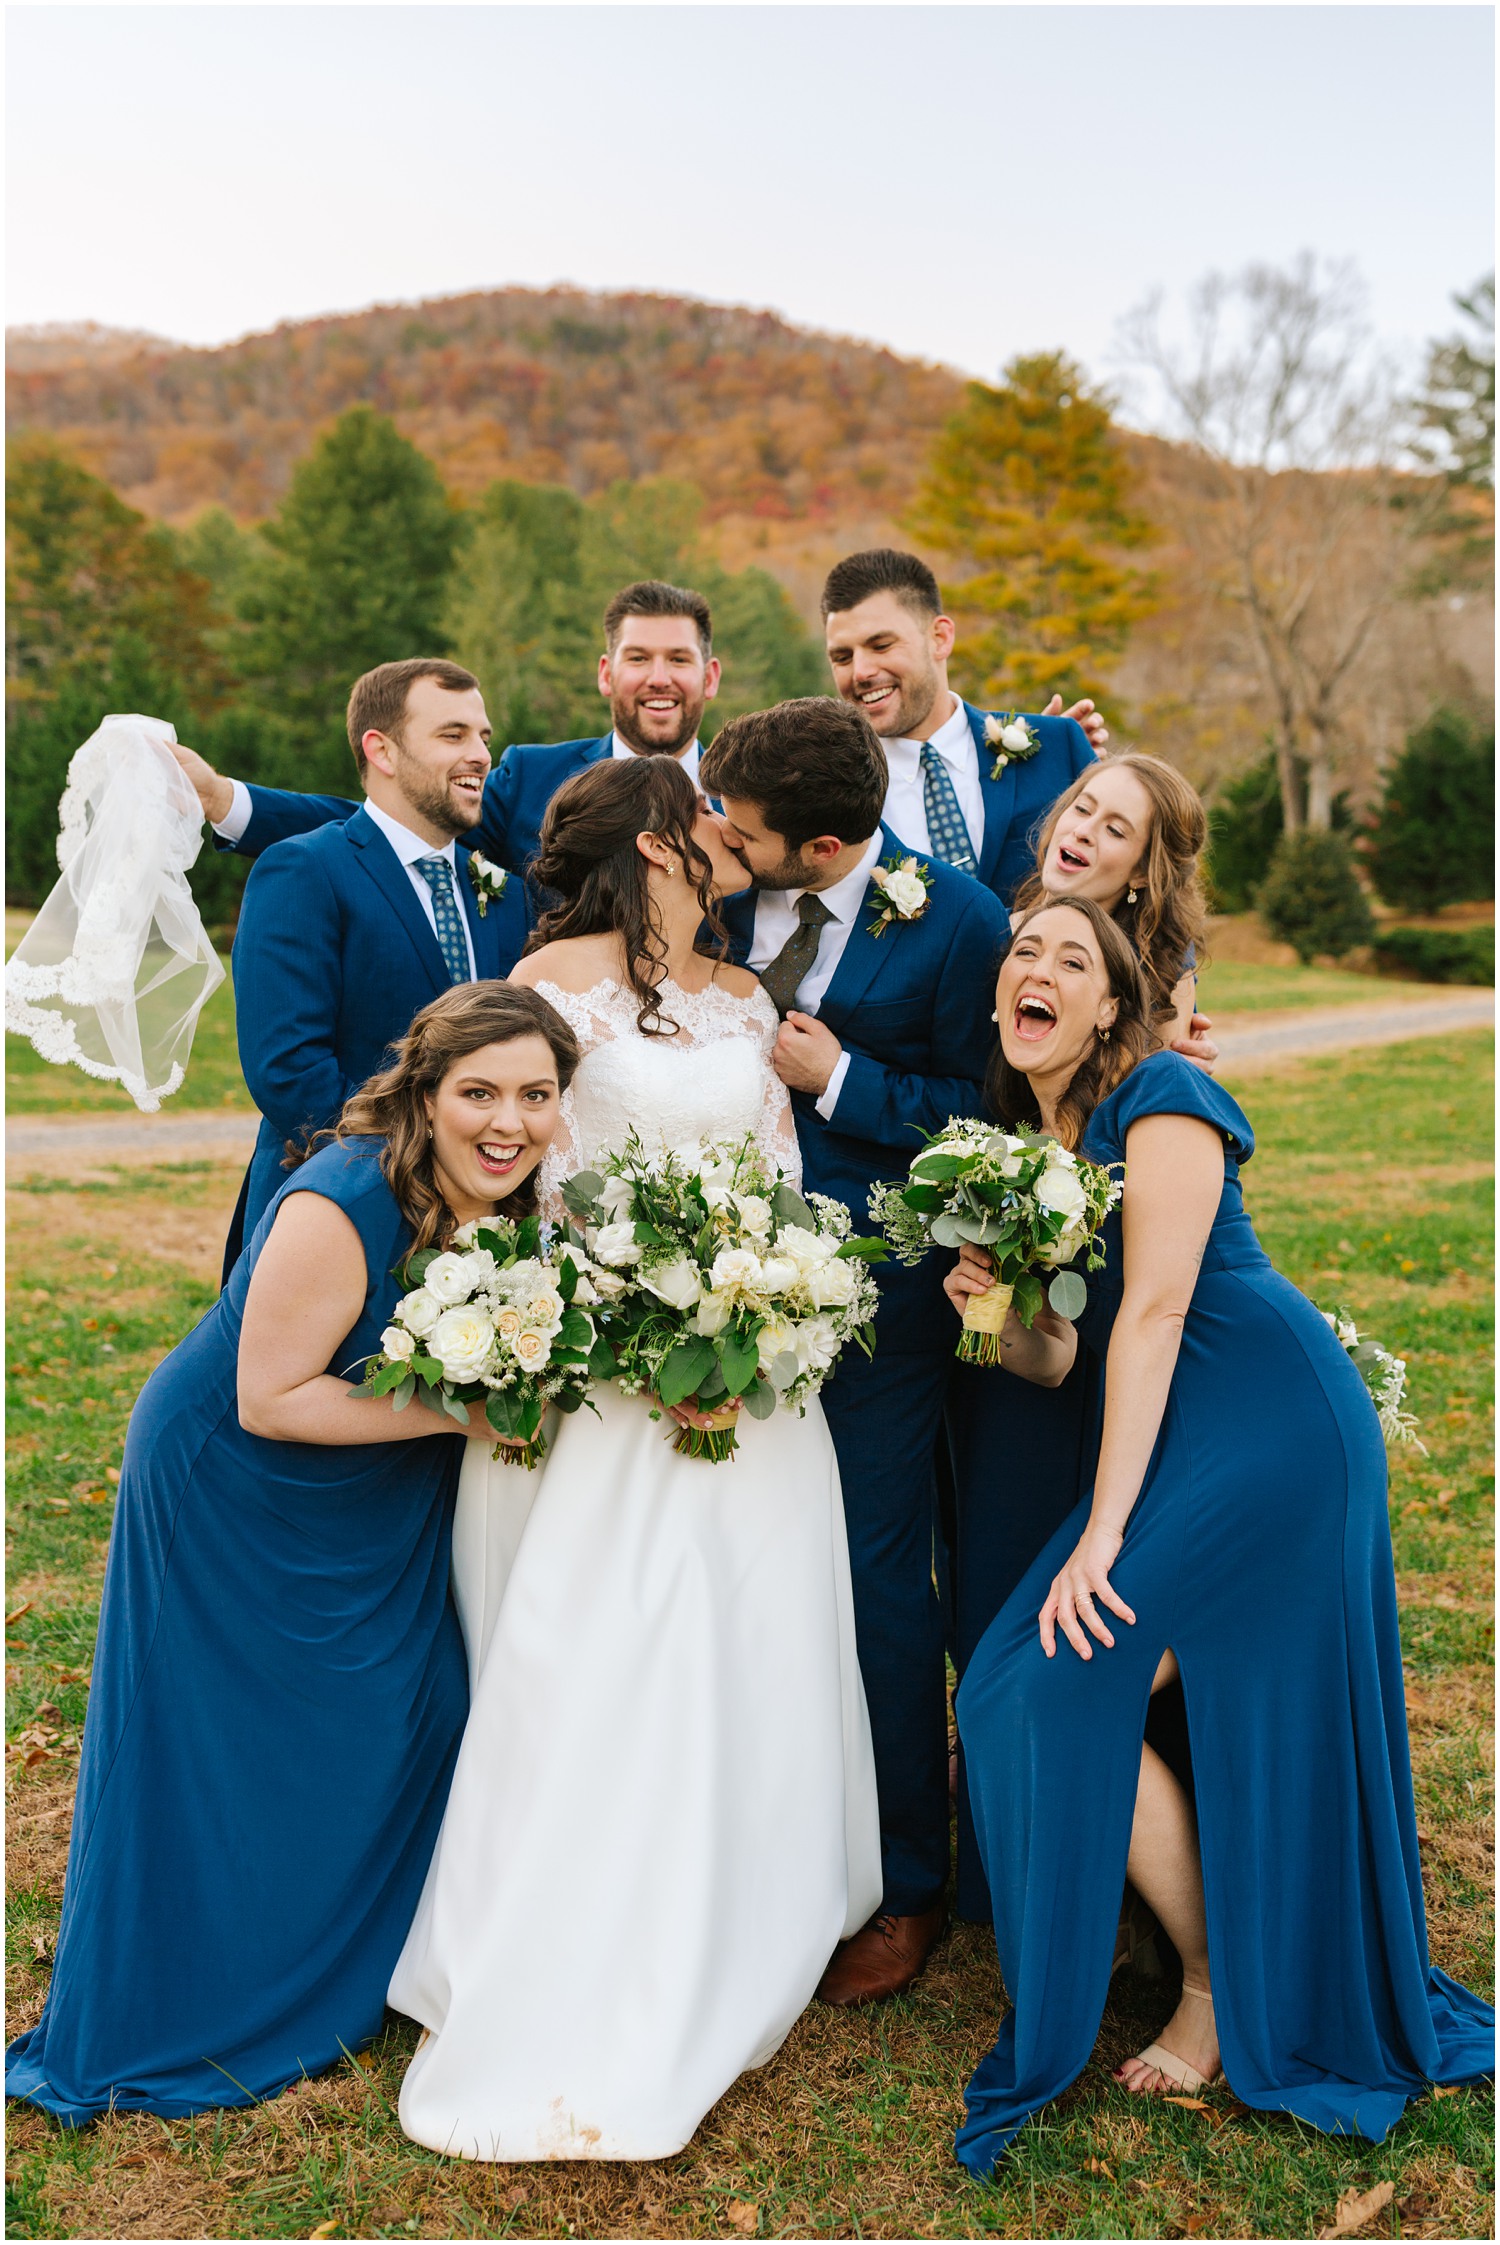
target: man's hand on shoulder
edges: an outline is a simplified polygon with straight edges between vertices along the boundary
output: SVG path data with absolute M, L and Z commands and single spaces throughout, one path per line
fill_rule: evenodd
M 832 1031 L 815 1017 L 791 1010 L 784 1019 L 771 1056 L 777 1073 L 788 1088 L 819 1096 L 825 1091 L 843 1052 L 843 1047 Z
M 1186 1034 L 1173 1040 L 1169 1049 L 1198 1064 L 1211 1074 L 1220 1055 L 1220 1049 L 1209 1034 L 1212 1025 L 1211 1018 L 1195 1011 L 1190 1019 Z
M 1075 720 L 1083 729 L 1096 756 L 1103 756 L 1110 737 L 1103 718 L 1092 701 L 1085 698 L 1064 710 L 1060 694 L 1054 694 L 1042 715 L 1050 717 L 1061 716 Z
M 198 796 L 206 820 L 211 824 L 222 822 L 228 815 L 234 800 L 233 783 L 221 775 L 199 754 L 183 743 L 175 742 L 168 745 Z

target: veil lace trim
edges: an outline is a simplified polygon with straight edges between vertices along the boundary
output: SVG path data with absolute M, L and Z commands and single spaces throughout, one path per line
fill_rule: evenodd
M 5 968 L 5 1027 L 28 1038 L 41 1059 L 76 1066 L 92 1078 L 119 1082 L 142 1111 L 154 1111 L 181 1086 L 200 1009 L 224 978 L 185 879 L 201 848 L 202 814 L 196 794 L 167 746 L 176 737 L 171 725 L 140 715 L 111 715 L 71 758 L 59 813 L 59 879 Z

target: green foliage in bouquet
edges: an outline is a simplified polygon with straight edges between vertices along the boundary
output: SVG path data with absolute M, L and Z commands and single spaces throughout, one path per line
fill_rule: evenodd
M 1122 1189 L 1109 1170 L 1068 1151 L 1055 1139 L 1022 1126 L 1012 1133 L 979 1120 L 953 1119 L 914 1158 L 906 1184 L 879 1184 L 870 1195 L 870 1211 L 903 1263 L 918 1263 L 933 1245 L 957 1249 L 968 1243 L 988 1250 L 997 1279 L 987 1293 L 970 1298 L 957 1353 L 963 1359 L 994 1365 L 1000 1358 L 1000 1335 L 1010 1306 L 1028 1329 L 1045 1302 L 1057 1316 L 1075 1321 L 1087 1304 L 1087 1286 L 1078 1271 L 1059 1268 L 1084 1255 L 1086 1270 L 1100 1269 L 1105 1258 L 1097 1234 Z M 1037 1268 L 1056 1271 L 1045 1292 Z
M 1427 1452 L 1418 1435 L 1418 1419 L 1404 1406 L 1408 1363 L 1360 1332 L 1348 1310 L 1340 1304 L 1330 1311 L 1315 1304 L 1360 1374 L 1373 1400 L 1387 1446 L 1409 1445 L 1425 1456 Z
M 681 1452 L 722 1462 L 735 1454 L 737 1403 L 754 1418 L 767 1418 L 778 1405 L 799 1409 L 818 1389 L 847 1341 L 872 1350 L 876 1291 L 866 1265 L 885 1256 L 883 1242 L 853 1237 L 844 1205 L 819 1194 L 803 1198 L 748 1138 L 734 1146 L 691 1146 L 650 1155 L 634 1133 L 597 1171 L 579 1172 L 563 1188 L 564 1203 L 574 1221 L 567 1235 L 601 1301 L 601 1329 L 624 1393 L 647 1393 L 667 1409 L 691 1401 L 719 1422 L 707 1429 L 683 1427 L 675 1445 Z

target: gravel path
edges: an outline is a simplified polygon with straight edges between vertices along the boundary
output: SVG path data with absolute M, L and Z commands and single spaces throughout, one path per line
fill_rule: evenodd
M 252 1112 L 178 1112 L 155 1114 L 20 1115 L 6 1121 L 6 1154 L 22 1170 L 63 1170 L 113 1161 L 129 1164 L 210 1159 L 228 1162 L 248 1160 L 259 1120 Z M 1494 1024 L 1495 1000 L 1491 991 L 1438 994 L 1436 987 L 1431 998 L 1306 1010 L 1269 1016 L 1221 1016 L 1214 1030 L 1226 1068 L 1264 1066 L 1336 1050 L 1449 1033 Z

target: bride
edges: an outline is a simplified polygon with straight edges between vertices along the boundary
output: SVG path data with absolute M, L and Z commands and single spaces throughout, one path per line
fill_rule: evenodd
M 834 1948 L 879 1906 L 881 1879 L 873 1761 L 857 1660 L 839 1474 L 820 1405 L 744 1425 L 734 1461 L 715 1465 L 674 1453 L 672 1414 L 654 1418 L 649 1400 L 608 1389 L 559 1428 L 545 1464 L 529 1474 L 470 1443 L 455 1528 L 454 1583 L 470 1658 L 472 1708 L 435 1857 L 389 2000 L 428 2029 L 404 2078 L 399 2115 L 408 2135 L 437 2151 L 486 2160 L 658 2158 L 678 2151 L 741 2071 L 769 2060 L 810 1998 Z M 583 1054 L 542 1179 L 544 1209 L 557 1216 L 560 1183 L 634 1128 L 649 1145 L 753 1137 L 796 1184 L 801 1169 L 787 1093 L 769 1064 L 778 1018 L 754 977 L 699 947 L 718 898 L 750 882 L 711 811 L 673 758 L 599 763 L 567 782 L 548 810 L 535 877 L 558 897 L 513 978 L 540 991 L 574 1028 Z

